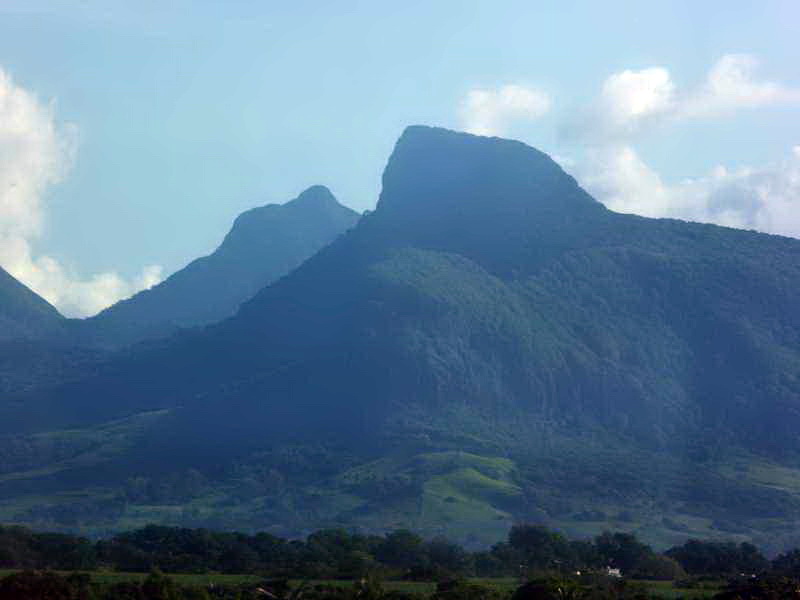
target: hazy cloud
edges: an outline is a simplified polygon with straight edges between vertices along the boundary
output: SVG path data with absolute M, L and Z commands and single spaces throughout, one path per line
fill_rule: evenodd
M 692 89 L 679 90 L 667 69 L 658 67 L 614 73 L 605 80 L 597 100 L 590 109 L 570 123 L 568 131 L 586 150 L 586 157 L 575 165 L 576 176 L 589 191 L 613 210 L 653 217 L 672 217 L 800 237 L 800 149 L 794 148 L 784 160 L 772 165 L 729 170 L 719 165 L 704 176 L 667 184 L 658 172 L 644 162 L 633 146 L 637 134 L 654 126 L 682 120 L 728 116 L 741 109 L 751 109 L 780 104 L 800 104 L 800 89 L 756 77 L 757 59 L 747 54 L 727 54 L 712 66 L 701 84 Z
M 758 168 L 751 167 L 729 170 L 721 166 L 714 168 L 705 176 L 668 184 L 640 158 L 631 146 L 621 145 L 593 149 L 576 174 L 587 190 L 613 210 L 653 217 L 673 217 L 796 237 L 800 237 L 800 146 L 794 147 L 785 159 L 779 163 Z
M 631 133 L 643 123 L 654 118 L 669 114 L 676 110 L 675 87 L 667 70 L 658 67 L 635 71 L 627 70 L 610 76 L 603 84 L 598 115 L 606 126 L 619 130 L 625 133 Z
M 713 65 L 700 85 L 686 90 L 678 89 L 669 71 L 662 67 L 651 67 L 639 70 L 625 70 L 611 75 L 605 80 L 597 101 L 565 124 L 563 130 L 568 138 L 591 141 L 596 143 L 625 141 L 638 133 L 665 122 L 723 116 L 739 110 L 782 104 L 800 104 L 800 88 L 794 88 L 778 82 L 759 79 L 757 75 L 758 60 L 749 54 L 726 54 Z
M 528 120 L 541 117 L 549 111 L 551 103 L 550 97 L 543 91 L 519 85 L 507 85 L 494 89 L 474 89 L 469 91 L 461 106 L 461 117 L 463 129 L 471 133 L 482 135 L 502 135 L 510 123 L 516 120 Z
M 68 316 L 83 316 L 92 314 L 110 304 L 158 281 L 161 276 L 159 266 L 147 267 L 139 277 L 127 281 L 112 271 L 81 279 L 53 257 L 34 254 L 33 244 L 41 234 L 46 215 L 44 200 L 45 191 L 63 178 L 72 166 L 77 140 L 76 128 L 67 125 L 57 126 L 53 103 L 43 103 L 31 92 L 15 84 L 10 75 L 0 68 L 0 266 L 44 297 Z
M 690 95 L 680 106 L 681 115 L 685 117 L 697 117 L 714 116 L 731 112 L 740 109 L 751 108 L 779 104 L 800 104 L 800 88 L 790 87 L 778 82 L 759 80 L 756 76 L 758 61 L 755 57 L 747 54 L 729 54 L 722 57 L 711 69 L 702 87 Z

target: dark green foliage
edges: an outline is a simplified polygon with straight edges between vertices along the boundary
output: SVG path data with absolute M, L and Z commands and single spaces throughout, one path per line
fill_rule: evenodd
M 439 571 L 440 575 L 446 573 L 450 574 L 469 573 L 474 572 L 474 564 L 472 556 L 468 553 L 460 546 L 451 542 L 444 538 L 438 537 L 426 543 L 426 557 L 427 563 Z
M 744 573 L 748 575 L 761 573 L 769 567 L 769 563 L 757 548 L 750 543 L 712 542 L 697 540 L 689 540 L 683 545 L 671 548 L 665 552 L 665 555 L 676 560 L 689 574 L 718 575 L 724 575 Z M 789 566 L 791 555 L 784 555 L 784 560 L 780 560 L 774 565 Z
M 679 563 L 671 557 L 660 554 L 652 553 L 640 559 L 636 566 L 629 574 L 633 579 L 647 579 L 665 581 L 674 581 L 686 576 L 686 573 Z
M 586 578 L 557 577 L 544 580 L 538 580 L 529 582 L 516 589 L 510 600 L 649 600 L 662 597 L 651 595 L 647 590 L 645 586 L 639 583 L 599 576 Z
M 611 567 L 620 569 L 624 574 L 628 575 L 642 568 L 647 560 L 653 555 L 653 550 L 648 546 L 642 543 L 633 534 L 605 532 L 595 539 L 596 550 L 601 562 Z
M 51 572 L 22 571 L 0 579 L 0 600 L 84 600 L 79 595 L 80 585 L 72 585 L 68 579 Z
M 431 596 L 431 600 L 500 600 L 502 596 L 496 589 L 489 586 L 468 582 L 461 580 L 451 580 L 442 582 L 437 585 L 436 592 Z
M 107 596 L 116 600 L 143 600 L 141 586 L 139 583 L 131 582 L 120 582 L 109 586 Z
M 550 585 L 546 583 L 537 581 L 533 581 L 525 584 L 518 588 L 513 595 L 511 600 L 555 600 L 556 597 Z
M 425 552 L 424 541 L 419 535 L 407 530 L 400 530 L 388 534 L 385 539 L 376 550 L 376 556 L 380 561 L 393 566 L 404 568 L 409 568 L 422 563 L 425 561 Z
M 576 581 L 571 579 L 561 577 L 544 581 L 531 581 L 517 589 L 512 596 L 510 600 L 579 600 L 587 597 L 587 590 Z
M 724 591 L 714 596 L 714 600 L 795 600 L 800 599 L 800 580 L 783 577 L 775 577 L 767 576 L 735 581 L 731 582 Z
M 168 572 L 193 573 L 216 571 L 227 573 L 253 573 L 266 571 L 274 575 L 301 576 L 318 579 L 331 578 L 361 578 L 380 568 L 397 568 L 401 570 L 417 566 L 429 566 L 439 572 L 469 572 L 471 558 L 462 548 L 440 540 L 426 542 L 408 532 L 398 532 L 382 537 L 353 534 L 340 530 L 324 530 L 311 534 L 304 542 L 281 539 L 265 533 L 250 535 L 158 526 L 149 526 L 142 529 L 116 536 L 109 540 L 96 543 L 100 563 L 125 571 L 146 571 L 156 567 Z M 409 545 L 409 538 L 419 543 Z
M 304 540 L 287 540 L 264 533 L 252 535 L 196 529 L 150 526 L 91 544 L 82 538 L 57 534 L 39 534 L 18 527 L 0 529 L 0 554 L 3 568 L 54 568 L 73 571 L 98 568 L 120 572 L 150 573 L 138 583 L 116 582 L 112 598 L 138 598 L 137 594 L 146 594 L 146 598 L 204 598 L 207 590 L 182 590 L 161 571 L 186 574 L 214 573 L 251 574 L 270 577 L 258 585 L 278 598 L 298 599 L 313 597 L 368 600 L 387 594 L 377 577 L 388 577 L 409 582 L 442 582 L 436 597 L 443 600 L 465 594 L 470 597 L 495 599 L 497 590 L 465 582 L 467 577 L 533 577 L 543 590 L 577 598 L 606 596 L 573 596 L 579 593 L 615 590 L 627 598 L 635 597 L 635 589 L 606 574 L 606 566 L 619 565 L 626 579 L 679 581 L 686 575 L 675 559 L 654 552 L 630 534 L 605 533 L 590 541 L 575 541 L 540 526 L 518 525 L 511 529 L 508 542 L 496 544 L 490 551 L 471 552 L 440 537 L 428 541 L 404 529 L 381 536 L 362 535 L 341 530 L 322 530 L 311 534 Z M 734 562 L 716 575 L 737 571 L 737 560 L 755 560 L 760 554 L 751 547 L 731 545 L 724 554 L 725 545 L 694 541 L 687 545 L 696 556 L 699 544 L 707 555 L 714 550 L 717 562 L 727 557 Z M 64 586 L 49 574 L 41 577 L 29 574 L 6 585 L 31 585 Z M 291 587 L 289 579 L 356 581 L 350 591 L 338 585 L 320 584 L 308 587 Z M 794 551 L 774 561 L 772 574 L 793 576 Z M 98 592 L 86 576 L 75 573 L 68 581 L 83 590 L 81 600 Z M 538 588 L 534 585 L 523 588 L 527 594 Z M 74 557 L 92 557 L 78 562 Z M 394 600 L 405 600 L 396 593 Z
M 64 326 L 66 319 L 51 305 L 45 300 L 13 277 L 6 271 L 0 267 L 0 342 L 17 338 L 34 339 L 52 336 L 60 332 Z
M 315 185 L 293 200 L 282 205 L 272 204 L 250 210 L 240 215 L 220 246 L 210 255 L 196 260 L 152 288 L 120 302 L 85 321 L 72 323 L 75 335 L 83 342 L 115 346 L 171 334 L 177 328 L 210 324 L 231 316 L 237 311 L 240 304 L 253 296 L 256 292 L 289 272 L 356 223 L 359 215 L 338 203 L 327 188 Z
M 579 566 L 578 557 L 574 555 L 572 548 L 565 537 L 542 526 L 524 525 L 518 525 L 511 528 L 508 540 L 508 546 L 519 553 L 520 559 L 528 568 L 560 570 Z
M 771 561 L 771 571 L 796 578 L 800 578 L 800 549 L 793 549 L 778 556 Z
M 74 570 L 93 569 L 97 564 L 96 555 L 94 546 L 88 539 L 71 535 L 54 533 L 35 533 L 21 527 L 8 527 L 0 526 L 0 568 L 45 569 Z
M 288 533 L 333 525 L 379 531 L 422 523 L 427 532 L 490 537 L 513 521 L 532 520 L 550 525 L 573 520 L 592 533 L 615 525 L 595 522 L 623 513 L 632 530 L 636 513 L 672 541 L 688 519 L 757 533 L 760 519 L 794 524 L 800 516 L 797 482 L 766 486 L 758 474 L 733 475 L 725 469 L 735 460 L 795 471 L 800 425 L 800 310 L 800 241 L 707 225 L 614 214 L 595 201 L 548 157 L 519 143 L 414 126 L 402 135 L 387 165 L 377 209 L 292 272 L 258 292 L 232 319 L 127 351 L 82 380 L 29 394 L 0 415 L 0 427 L 13 432 L 91 431 L 115 419 L 158 409 L 165 415 L 131 442 L 91 456 L 90 468 L 79 460 L 44 475 L 25 473 L 3 487 L 9 498 L 44 490 L 82 490 L 91 485 L 114 488 L 142 475 L 157 480 L 195 468 L 207 479 L 207 518 L 190 512 L 188 495 L 145 494 L 130 513 L 159 500 L 184 505 L 187 514 L 146 506 L 165 521 L 245 528 L 274 523 Z M 633 570 L 640 550 L 611 538 L 606 556 Z M 319 445 L 329 449 L 325 461 L 281 462 L 281 456 Z M 480 459 L 450 467 L 428 458 L 460 453 Z M 253 558 L 232 549 L 231 566 Z M 115 515 L 101 525 L 114 528 L 123 518 Z
M 561 577 L 526 583 L 510 594 L 507 587 L 496 582 L 477 582 L 458 579 L 440 581 L 432 592 L 422 594 L 408 590 L 388 589 L 379 579 L 369 578 L 340 583 L 322 582 L 292 586 L 271 581 L 237 584 L 177 584 L 174 578 L 155 572 L 144 579 L 110 583 L 84 575 L 63 576 L 50 572 L 27 572 L 9 575 L 0 580 L 0 599 L 5 600 L 261 600 L 268 598 L 275 600 L 424 600 L 534 600 L 654 600 L 666 597 L 642 584 L 599 577 L 594 579 Z M 720 598 L 795 598 L 790 589 L 797 581 L 774 579 L 733 583 L 729 588 L 741 596 L 722 594 Z
M 0 580 L 0 600 L 212 600 L 212 596 L 206 588 L 199 586 L 178 586 L 172 578 L 156 571 L 152 572 L 147 578 L 141 581 L 128 581 L 109 584 L 96 583 L 89 574 L 81 573 L 71 574 L 66 576 L 49 571 L 25 571 L 6 576 Z M 222 600 L 249 600 L 258 596 L 248 587 L 241 589 L 215 586 L 213 597 Z
M 179 600 L 182 595 L 178 593 L 177 587 L 172 579 L 157 570 L 153 570 L 141 585 L 142 593 L 147 600 Z
M 516 563 L 527 572 L 551 571 L 564 574 L 582 570 L 602 569 L 607 567 L 620 569 L 624 575 L 639 579 L 652 579 L 673 580 L 685 575 L 679 564 L 672 559 L 658 554 L 631 534 L 605 532 L 591 541 L 570 541 L 560 534 L 542 526 L 526 525 L 516 525 L 510 530 L 508 544 L 498 544 L 493 547 L 492 554 L 504 567 L 505 573 L 513 573 Z
M 43 382 L 56 383 L 75 375 L 85 376 L 94 357 L 92 353 L 72 348 L 70 343 L 57 345 L 44 341 L 62 335 L 67 321 L 55 308 L 0 267 L 0 404 L 10 394 L 23 393 L 38 386 Z
M 263 534 L 253 537 L 235 533 L 216 533 L 201 529 L 197 530 L 152 525 L 142 529 L 116 536 L 110 540 L 98 542 L 97 549 L 99 561 L 125 571 L 148 571 L 155 567 L 168 572 L 205 572 L 212 570 L 237 573 L 254 572 L 263 561 L 262 556 L 268 557 L 276 544 L 286 545 L 285 541 Z

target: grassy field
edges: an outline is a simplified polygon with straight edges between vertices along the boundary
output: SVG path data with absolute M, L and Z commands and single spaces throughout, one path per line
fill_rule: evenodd
M 635 583 L 644 585 L 652 595 L 668 600 L 712 598 L 719 590 L 715 588 L 709 589 L 692 589 L 675 587 L 671 581 L 635 581 Z M 401 591 L 428 596 L 432 595 L 436 589 L 436 582 L 388 581 L 383 581 L 383 588 L 388 591 Z M 470 582 L 491 587 L 499 591 L 504 595 L 510 596 L 521 584 L 517 578 L 498 578 L 490 579 L 472 578 Z M 322 584 L 340 586 L 352 586 L 352 581 L 331 580 L 309 581 L 308 584 Z M 299 581 L 292 584 L 300 584 Z
M 210 573 L 208 574 L 169 574 L 179 585 L 186 586 L 232 585 L 255 584 L 264 579 L 256 575 L 243 575 Z M 635 583 L 644 584 L 652 595 L 668 600 L 711 598 L 719 589 L 688 589 L 675 587 L 672 582 L 638 581 Z M 395 580 L 382 581 L 383 588 L 387 591 L 401 591 L 429 597 L 436 591 L 436 582 L 426 582 Z M 103 571 L 91 572 L 92 581 L 102 584 L 112 584 L 127 581 L 141 581 L 147 577 L 147 573 L 138 573 Z M 520 584 L 517 578 L 498 578 L 490 579 L 472 578 L 469 582 L 492 587 L 509 597 Z M 347 580 L 312 580 L 305 583 L 312 585 L 321 584 L 340 587 L 350 587 L 354 582 Z M 15 570 L 0 570 L 0 578 L 15 572 Z M 301 585 L 300 579 L 290 582 L 294 586 Z

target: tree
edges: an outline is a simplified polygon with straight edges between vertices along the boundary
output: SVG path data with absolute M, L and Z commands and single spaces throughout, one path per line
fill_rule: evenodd
M 664 554 L 678 561 L 689 574 L 700 574 L 721 575 L 744 572 L 749 574 L 763 572 L 770 564 L 754 545 L 744 542 L 738 545 L 731 542 L 713 542 L 697 540 L 688 540 L 685 544 L 670 549 Z
M 800 549 L 795 548 L 785 553 L 780 555 L 773 560 L 771 564 L 771 570 L 774 572 L 795 577 L 800 577 Z
M 7 599 L 66 600 L 73 600 L 74 596 L 72 587 L 67 579 L 52 572 L 43 572 L 25 571 L 6 576 L 0 582 L 0 598 Z
M 595 539 L 595 544 L 600 559 L 612 567 L 620 569 L 623 574 L 628 574 L 636 569 L 644 561 L 653 555 L 652 549 L 638 540 L 633 534 L 605 532 Z
M 409 568 L 413 566 L 424 565 L 427 561 L 423 538 L 408 530 L 398 530 L 386 535 L 383 542 L 376 549 L 376 557 L 379 561 L 391 566 Z
M 472 556 L 468 553 L 460 546 L 449 541 L 442 537 L 437 537 L 427 543 L 425 546 L 428 562 L 430 568 L 456 574 L 466 575 L 471 573 L 473 569 L 473 565 Z
M 666 581 L 672 581 L 686 576 L 686 573 L 677 561 L 669 557 L 659 554 L 651 554 L 642 558 L 637 565 L 631 576 L 637 579 L 650 579 Z
M 514 525 L 508 534 L 508 545 L 520 553 L 526 566 L 540 569 L 553 568 L 571 567 L 575 561 L 568 541 L 560 534 L 538 525 Z
M 180 596 L 173 580 L 156 569 L 151 572 L 142 584 L 142 593 L 147 600 L 180 600 Z

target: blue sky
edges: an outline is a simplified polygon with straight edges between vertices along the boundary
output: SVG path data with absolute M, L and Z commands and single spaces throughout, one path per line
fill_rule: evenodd
M 786 2 L 449 2 L 47 2 L 3 0 L 0 4 L 0 68 L 6 80 L 0 87 L 0 264 L 70 314 L 88 314 L 212 250 L 241 210 L 269 202 L 284 202 L 312 184 L 327 184 L 342 202 L 360 211 L 374 206 L 385 161 L 404 125 L 422 123 L 518 138 L 551 154 L 611 208 L 655 216 L 675 216 L 800 236 L 800 182 L 800 3 Z M 2 108 L 3 93 L 18 100 Z

